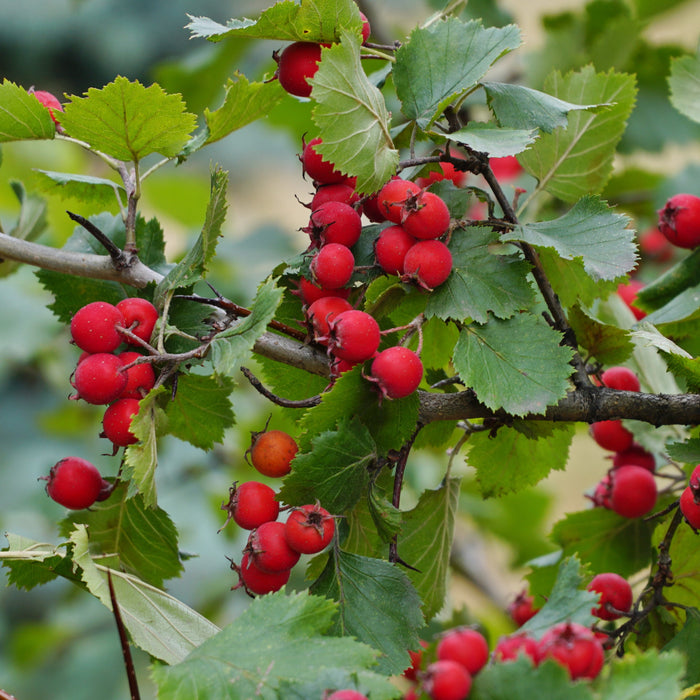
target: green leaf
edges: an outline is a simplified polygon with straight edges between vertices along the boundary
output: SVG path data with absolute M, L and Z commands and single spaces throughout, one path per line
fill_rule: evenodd
M 312 587 L 312 593 L 338 601 L 339 618 L 331 630 L 340 637 L 352 636 L 380 651 L 379 672 L 397 675 L 411 664 L 407 649 L 419 648 L 418 631 L 423 627 L 423 618 L 420 609 L 420 600 L 408 577 L 398 566 L 379 559 L 374 559 L 334 550 L 323 573 Z
M 510 253 L 504 253 L 504 248 L 498 245 L 499 236 L 496 232 L 480 227 L 468 227 L 454 232 L 449 246 L 453 259 L 453 270 L 447 281 L 430 293 L 425 313 L 427 317 L 436 316 L 445 320 L 450 319 L 461 320 L 472 319 L 480 323 L 486 323 L 489 311 L 499 318 L 509 318 L 519 311 L 530 307 L 533 300 L 533 292 L 527 280 L 530 267 L 520 256 Z
M 538 137 L 535 129 L 518 129 L 498 126 L 488 123 L 471 122 L 464 128 L 449 134 L 450 140 L 464 144 L 473 150 L 487 153 L 492 157 L 501 157 L 519 154 L 527 148 Z M 443 136 L 439 131 L 429 131 L 433 136 Z
M 666 448 L 671 459 L 690 464 L 695 464 L 700 463 L 700 438 L 691 438 L 683 442 L 670 442 L 666 444 Z
M 177 266 L 172 269 L 158 285 L 154 294 L 154 303 L 158 306 L 169 292 L 178 288 L 187 286 L 197 281 L 206 274 L 213 258 L 226 214 L 227 208 L 227 198 L 228 173 L 218 168 L 212 170 L 210 182 L 211 192 L 202 230 L 194 244 Z
M 594 317 L 591 313 L 583 309 L 578 304 L 568 310 L 568 320 L 575 334 L 579 346 L 586 349 L 587 353 L 604 365 L 609 366 L 621 364 L 631 356 L 634 347 L 629 337 L 629 332 L 614 325 L 607 324 Z
M 673 266 L 639 290 L 635 304 L 644 310 L 650 312 L 663 307 L 671 302 L 676 296 L 690 288 L 697 287 L 700 283 L 700 248 L 685 256 Z
M 686 621 L 683 627 L 678 633 L 663 649 L 663 651 L 674 651 L 682 653 L 685 657 L 687 666 L 684 681 L 684 687 L 690 686 L 700 683 L 700 664 L 697 662 L 700 657 L 700 612 L 696 609 L 688 609 L 686 612 Z
M 674 584 L 671 595 L 669 590 L 669 599 L 678 604 L 696 608 L 700 607 L 700 579 L 697 574 L 700 569 L 700 553 L 697 546 L 697 534 L 683 521 L 674 534 L 668 553 L 671 558 Z M 669 528 L 669 519 L 667 518 L 658 523 L 652 537 L 652 543 L 656 551 L 659 551 L 659 547 Z
M 267 330 L 267 326 L 273 318 L 284 291 L 276 285 L 275 279 L 269 277 L 259 288 L 251 307 L 251 314 L 235 325 L 218 334 L 211 346 L 211 353 L 212 363 L 216 372 L 223 375 L 231 375 L 239 362 L 248 357 L 257 339 L 261 337 Z
M 87 175 L 63 173 L 37 169 L 39 186 L 44 193 L 51 195 L 57 195 L 65 199 L 75 199 L 84 204 L 88 202 L 105 207 L 113 207 L 125 199 L 125 191 L 122 185 L 109 179 Z
M 614 103 L 598 114 L 587 112 L 574 112 L 569 115 L 567 128 L 559 127 L 551 134 L 543 134 L 529 150 L 521 155 L 519 160 L 525 169 L 538 180 L 538 187 L 567 202 L 573 202 L 584 196 L 601 192 L 611 175 L 614 153 L 634 104 L 636 91 L 634 76 L 611 72 L 597 75 L 592 65 L 563 76 L 556 70 L 546 82 L 545 90 L 558 98 L 591 104 Z
M 679 112 L 695 122 L 700 122 L 700 52 L 693 57 L 689 56 L 671 58 L 671 69 L 669 78 L 670 96 L 670 101 Z
M 367 428 L 355 416 L 341 421 L 337 430 L 324 432 L 314 438 L 310 451 L 297 454 L 292 464 L 292 471 L 285 479 L 280 492 L 280 499 L 289 505 L 302 505 L 317 500 L 331 513 L 340 514 L 354 505 L 369 482 L 367 466 L 377 459 L 376 447 Z
M 312 86 L 311 98 L 317 102 L 312 113 L 313 120 L 323 135 L 323 140 L 316 150 L 344 174 L 357 177 L 356 190 L 360 193 L 375 193 L 396 171 L 400 155 L 394 147 L 389 130 L 390 118 L 382 93 L 367 78 L 360 62 L 360 38 L 343 31 L 341 43 L 322 49 L 322 58 L 317 71 L 309 82 Z
M 575 204 L 573 208 L 557 219 L 520 225 L 511 232 L 502 236 L 503 240 L 520 240 L 537 247 L 554 248 L 561 257 L 570 260 L 580 258 L 587 273 L 595 280 L 612 280 L 630 271 L 636 263 L 636 247 L 634 243 L 634 231 L 628 228 L 629 218 L 624 215 L 614 213 L 608 205 L 595 196 L 585 196 Z
M 179 556 L 177 531 L 168 514 L 160 508 L 146 508 L 140 495 L 128 498 L 128 485 L 120 484 L 106 501 L 97 503 L 89 509 L 72 513 L 59 525 L 62 536 L 69 537 L 76 525 L 86 525 L 91 556 L 100 558 L 101 563 L 123 570 L 154 586 L 162 587 L 164 580 L 179 576 L 183 569 Z
M 214 111 L 205 108 L 204 114 L 208 131 L 205 144 L 209 144 L 223 138 L 232 132 L 245 126 L 268 114 L 271 109 L 284 97 L 285 93 L 278 81 L 268 82 L 249 82 L 246 76 L 236 72 L 234 78 L 230 78 L 226 84 L 224 100 L 220 108 Z
M 109 572 L 112 578 L 116 598 L 123 621 L 133 642 L 149 654 L 170 664 L 178 663 L 220 629 L 198 613 L 170 595 L 132 575 L 99 564 L 90 556 L 87 529 L 82 525 L 78 525 L 70 537 L 74 547 L 74 562 L 80 568 L 82 579 L 92 594 L 100 600 L 108 609 L 112 609 L 107 577 Z
M 225 26 L 206 17 L 196 17 L 189 15 L 191 21 L 187 26 L 195 37 L 200 37 L 215 41 L 219 41 L 226 37 L 243 37 L 292 41 L 330 42 L 337 41 L 339 28 L 355 29 L 359 37 L 361 30 L 361 20 L 354 0 L 303 0 L 299 3 L 292 0 L 281 0 L 260 14 L 258 20 L 246 19 L 231 19 Z
M 234 424 L 234 415 L 229 397 L 233 390 L 233 382 L 230 378 L 189 374 L 180 374 L 177 383 L 177 391 L 173 399 L 167 403 L 165 412 L 169 433 L 202 449 L 211 449 L 215 443 L 222 441 L 225 429 Z
M 565 470 L 569 449 L 574 433 L 574 426 L 569 424 L 549 425 L 534 421 L 515 421 L 512 428 L 502 428 L 491 438 L 487 432 L 474 433 L 469 440 L 468 463 L 477 470 L 477 480 L 480 492 L 484 498 L 497 497 L 510 493 L 517 492 L 542 480 L 553 470 Z
M 61 118 L 61 122 L 67 133 L 73 137 L 85 142 L 92 148 L 120 160 L 137 162 L 149 154 L 158 153 L 167 157 L 175 157 L 185 145 L 196 124 L 196 116 L 186 112 L 186 107 L 180 95 L 168 95 L 156 84 L 146 87 L 139 82 L 120 76 L 101 89 L 90 88 L 84 97 L 72 96 Z
M 183 661 L 175 666 L 154 668 L 153 675 L 160 699 L 169 700 L 186 697 L 190 700 L 241 700 L 252 697 L 270 700 L 288 696 L 281 693 L 281 686 L 291 689 L 309 684 L 322 675 L 338 670 L 347 673 L 371 668 L 375 664 L 376 651 L 352 639 L 332 637 L 326 634 L 337 610 L 334 603 L 321 597 L 300 593 L 285 596 L 282 592 L 256 598 L 236 620 L 195 650 Z M 374 675 L 373 683 L 381 681 Z M 388 690 L 385 681 L 384 694 Z
M 56 130 L 48 109 L 41 104 L 36 97 L 30 94 L 23 88 L 5 78 L 0 86 L 0 143 L 20 140 L 49 139 L 54 138 Z
M 458 100 L 473 90 L 492 64 L 503 55 L 517 48 L 521 42 L 519 29 L 514 25 L 498 28 L 484 28 L 479 21 L 463 22 L 455 18 L 449 18 L 414 30 L 407 41 L 396 52 L 393 73 L 397 95 L 402 104 L 402 112 L 410 119 L 416 121 L 422 129 L 432 124 L 449 104 Z
M 645 321 L 651 324 L 657 325 L 685 320 L 691 320 L 697 318 L 700 307 L 700 283 L 681 292 L 666 304 L 645 317 Z
M 9 532 L 5 534 L 9 545 L 0 552 L 0 561 L 7 570 L 8 585 L 13 585 L 20 589 L 30 590 L 36 586 L 45 584 L 59 576 L 63 576 L 75 580 L 70 559 L 66 554 L 65 546 L 58 546 L 39 542 Z
M 600 696 L 601 700 L 664 700 L 681 697 L 681 691 L 684 686 L 681 682 L 685 669 L 684 659 L 679 652 L 669 652 L 661 654 L 654 649 L 642 653 L 615 659 L 610 668 L 610 673 L 602 687 Z
M 413 583 L 423 603 L 422 610 L 426 620 L 432 619 L 443 607 L 447 591 L 450 555 L 454 533 L 455 520 L 457 512 L 461 480 L 457 478 L 448 478 L 438 489 L 426 491 L 422 493 L 416 506 L 403 514 L 402 526 L 397 543 L 400 558 L 418 571 L 407 570 L 407 574 Z
M 560 345 L 561 335 L 545 323 L 544 319 L 523 313 L 506 320 L 491 317 L 485 325 L 473 323 L 462 330 L 454 353 L 454 365 L 465 385 L 473 389 L 480 401 L 493 410 L 502 409 L 511 415 L 544 414 L 548 405 L 554 404 L 566 395 L 569 385 L 568 379 L 572 371 L 569 361 L 572 354 L 571 348 Z
M 568 122 L 567 117 L 570 112 L 584 110 L 598 113 L 605 105 L 595 104 L 575 104 L 521 85 L 483 81 L 482 86 L 486 92 L 487 102 L 501 126 L 519 130 L 528 130 L 538 129 L 550 134 L 556 127 L 566 127 Z

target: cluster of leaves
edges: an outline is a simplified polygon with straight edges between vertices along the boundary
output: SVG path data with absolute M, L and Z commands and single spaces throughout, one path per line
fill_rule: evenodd
M 37 277 L 54 296 L 53 312 L 64 323 L 89 300 L 116 301 L 135 292 L 153 300 L 163 315 L 157 343 L 163 382 L 143 399 L 133 430 L 140 442 L 125 449 L 121 485 L 107 501 L 60 523 L 61 545 L 40 544 L 12 534 L 2 556 L 12 584 L 27 589 L 62 575 L 110 606 L 109 575 L 131 640 L 164 664 L 153 671 L 161 697 L 318 697 L 328 687 L 356 687 L 379 699 L 397 696 L 387 677 L 409 666 L 408 649 L 417 648 L 422 629 L 445 605 L 451 549 L 460 496 L 460 479 L 449 471 L 438 487 L 417 494 L 414 507 L 401 509 L 395 494 L 394 469 L 413 447 L 452 445 L 465 428 L 454 419 L 423 425 L 424 394 L 381 403 L 359 368 L 345 373 L 325 392 L 328 380 L 264 357 L 259 364 L 264 380 L 279 395 L 322 394 L 297 420 L 300 450 L 279 494 L 289 506 L 318 501 L 329 511 L 343 516 L 334 548 L 309 562 L 310 595 L 273 595 L 255 601 L 239 619 L 222 630 L 162 589 L 165 581 L 182 573 L 176 528 L 157 502 L 158 439 L 166 433 L 208 451 L 236 420 L 231 396 L 238 370 L 254 349 L 264 356 L 271 321 L 290 323 L 304 317 L 292 289 L 300 260 L 280 266 L 260 285 L 248 315 L 219 313 L 189 297 L 213 264 L 226 212 L 227 175 L 216 167 L 211 174 L 209 205 L 200 235 L 177 264 L 166 260 L 161 225 L 137 213 L 142 181 L 168 163 L 179 163 L 260 117 L 287 98 L 276 80 L 255 82 L 238 73 L 228 80 L 220 108 L 204 110 L 201 127 L 181 96 L 121 78 L 68 100 L 58 133 L 47 112 L 26 90 L 6 80 L 0 87 L 0 141 L 63 139 L 100 156 L 117 178 L 42 171 L 44 193 L 100 206 L 117 196 L 120 214 L 101 213 L 90 220 L 120 248 L 135 250 L 149 272 L 134 289 L 117 275 L 76 277 L 44 268 Z M 641 325 L 612 293 L 638 260 L 629 216 L 612 207 L 604 196 L 613 186 L 613 159 L 638 95 L 635 76 L 598 63 L 550 73 L 538 88 L 486 79 L 491 67 L 521 45 L 517 26 L 486 27 L 480 22 L 447 15 L 414 29 L 395 50 L 361 48 L 359 11 L 352 0 L 281 1 L 255 19 L 236 19 L 223 26 L 207 18 L 191 17 L 192 36 L 217 41 L 237 39 L 328 42 L 313 82 L 310 117 L 323 142 L 318 150 L 371 195 L 394 174 L 408 153 L 416 175 L 434 152 L 453 144 L 483 171 L 485 157 L 519 156 L 530 190 L 516 212 L 494 180 L 463 189 L 444 181 L 435 186 L 458 223 L 449 242 L 455 265 L 449 280 L 430 295 L 372 271 L 358 278 L 363 307 L 387 330 L 422 317 L 423 360 L 430 383 L 457 376 L 485 408 L 509 417 L 496 431 L 468 431 L 467 458 L 482 498 L 518 492 L 565 467 L 575 426 L 539 420 L 574 389 L 585 363 L 635 365 L 650 392 L 674 393 L 700 385 L 697 362 L 698 308 L 697 254 L 690 254 L 640 295 L 640 305 L 651 313 Z M 695 571 L 694 533 L 684 527 L 673 540 L 674 575 L 684 582 L 672 599 L 690 609 L 648 617 L 635 638 L 640 654 L 613 664 L 594 688 L 570 685 L 562 669 L 550 664 L 534 670 L 522 662 L 487 669 L 474 686 L 476 698 L 529 697 L 547 687 L 551 697 L 622 698 L 642 686 L 658 692 L 637 697 L 673 697 L 698 678 L 677 652 L 697 629 L 700 588 Z M 582 591 L 586 575 L 606 569 L 630 576 L 655 566 L 650 555 L 663 539 L 669 521 L 636 522 L 599 509 L 570 514 L 553 529 L 558 556 L 533 563 L 530 587 L 549 601 L 529 631 L 536 636 L 560 620 L 591 624 L 591 595 Z M 672 103 L 684 114 L 697 119 L 698 59 L 676 60 L 671 73 Z M 679 430 L 670 446 L 663 432 L 630 425 L 640 443 L 684 464 L 700 460 L 698 442 Z M 42 232 L 42 207 L 18 188 L 23 212 L 10 237 L 31 242 Z M 379 228 L 371 224 L 353 249 L 358 266 L 372 266 L 372 244 Z M 65 247 L 65 252 L 102 253 L 99 244 L 78 228 Z M 487 200 L 494 215 L 488 227 L 467 217 L 476 200 Z M 385 59 L 382 68 L 368 73 L 362 53 Z M 386 560 L 392 545 L 408 569 Z M 605 14 L 610 33 L 625 17 Z M 10 274 L 15 263 L 1 262 L 0 274 Z M 478 102 L 484 121 L 469 119 Z

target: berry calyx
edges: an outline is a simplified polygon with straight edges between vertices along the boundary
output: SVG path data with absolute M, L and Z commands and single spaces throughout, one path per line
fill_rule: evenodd
M 655 505 L 657 498 L 657 486 L 653 475 L 645 468 L 632 465 L 626 465 L 610 471 L 610 485 L 609 500 L 611 509 L 620 515 L 627 518 L 637 518 L 646 515 Z
M 289 570 L 297 563 L 300 557 L 300 553 L 289 546 L 285 536 L 285 524 L 275 520 L 266 522 L 262 524 L 251 532 L 246 549 L 252 557 L 257 568 L 266 573 L 273 574 Z
M 288 581 L 291 574 L 290 569 L 273 574 L 262 571 L 257 567 L 253 558 L 248 552 L 244 552 L 242 558 L 241 563 L 239 567 L 235 567 L 239 574 L 240 582 L 245 588 L 249 595 L 263 595 L 280 590 Z
M 246 454 L 250 456 L 250 460 L 254 468 L 263 475 L 274 478 L 278 478 L 287 475 L 291 470 L 291 463 L 298 450 L 298 446 L 295 440 L 289 434 L 279 430 L 268 430 L 252 434 L 252 443 Z
M 443 235 L 448 229 L 450 222 L 450 215 L 447 206 L 442 198 L 432 192 L 426 191 L 416 196 L 406 208 L 406 212 L 402 219 L 402 225 L 411 236 L 421 240 L 436 239 Z
M 507 611 L 510 616 L 518 627 L 523 625 L 540 610 L 534 606 L 534 598 L 525 591 L 521 591 L 516 597 L 508 606 Z
M 136 443 L 138 439 L 131 431 L 131 424 L 134 415 L 138 414 L 139 408 L 139 400 L 131 398 L 122 398 L 111 404 L 106 410 L 102 420 L 103 430 L 103 436 L 107 438 L 117 447 L 126 446 Z
M 377 350 L 381 339 L 380 330 L 376 320 L 369 314 L 360 310 L 351 309 L 337 315 L 329 324 L 329 351 L 336 357 L 351 363 L 358 363 L 363 362 L 372 357 Z
M 153 304 L 146 299 L 138 297 L 129 297 L 117 303 L 116 308 L 120 310 L 124 318 L 124 327 L 131 331 L 131 333 L 145 342 L 149 342 L 159 315 L 157 310 Z M 139 345 L 139 343 L 130 337 L 124 336 L 125 341 L 132 345 Z
M 700 197 L 690 194 L 677 194 L 668 199 L 663 209 L 659 210 L 659 230 L 672 244 L 682 248 L 691 249 L 700 245 Z
M 435 240 L 423 240 L 416 243 L 408 250 L 404 258 L 404 271 L 401 279 L 406 282 L 414 281 L 421 287 L 429 291 L 443 284 L 449 276 L 452 269 L 452 256 L 449 249 L 443 242 Z
M 99 471 L 90 461 L 77 457 L 67 457 L 62 459 L 52 467 L 48 477 L 41 477 L 47 481 L 46 490 L 50 498 L 59 504 L 70 509 L 77 510 L 90 507 L 97 501 L 103 486 L 103 480 Z
M 546 632 L 539 641 L 538 650 L 538 663 L 550 658 L 561 664 L 567 669 L 572 680 L 583 678 L 594 679 L 600 672 L 604 662 L 604 653 L 601 643 L 590 629 L 579 624 L 571 622 L 564 622 L 556 625 Z
M 590 433 L 597 444 L 604 449 L 615 452 L 622 452 L 632 446 L 634 438 L 633 434 L 623 426 L 621 420 L 606 420 L 592 423 L 590 427 Z
M 275 521 L 278 517 L 280 505 L 275 496 L 275 492 L 269 485 L 256 481 L 248 481 L 239 485 L 235 483 L 229 490 L 229 501 L 221 506 L 222 510 L 226 510 L 228 514 L 227 523 L 230 518 L 242 529 L 253 530 L 266 522 Z
M 327 243 L 313 257 L 310 264 L 310 269 L 314 283 L 321 287 L 328 289 L 336 289 L 344 287 L 350 282 L 354 269 L 355 259 L 349 248 L 339 243 Z
M 360 214 L 350 205 L 342 202 L 330 201 L 321 205 L 312 212 L 309 225 L 306 230 L 309 234 L 313 243 L 324 246 L 331 243 L 351 247 L 358 241 L 361 233 L 362 226 Z
M 410 349 L 400 346 L 393 346 L 382 351 L 373 359 L 368 379 L 376 383 L 382 396 L 392 399 L 403 398 L 413 393 L 419 386 L 423 376 L 423 365 L 417 354 Z
M 107 404 L 111 403 L 121 396 L 127 385 L 127 374 L 122 370 L 123 366 L 121 359 L 116 355 L 108 353 L 94 353 L 81 360 L 74 371 L 71 383 L 77 391 L 77 395 L 71 398 L 80 398 L 91 404 Z
M 123 342 L 123 336 L 117 331 L 116 326 L 124 326 L 125 320 L 121 311 L 115 306 L 107 302 L 97 301 L 85 305 L 75 313 L 71 320 L 70 330 L 73 341 L 79 348 L 90 353 L 111 353 Z
M 323 550 L 330 542 L 335 531 L 335 524 L 333 516 L 325 509 L 316 503 L 315 505 L 305 505 L 292 510 L 285 524 L 285 535 L 287 542 L 292 549 L 303 554 L 314 554 Z
M 587 586 L 587 590 L 600 593 L 599 605 L 591 610 L 592 614 L 603 620 L 609 621 L 618 619 L 624 614 L 630 612 L 633 601 L 633 593 L 630 585 L 626 579 L 615 573 L 609 572 L 596 575 Z
M 430 664 L 424 672 L 422 680 L 422 687 L 425 693 L 433 700 L 464 700 L 470 692 L 472 684 L 472 679 L 469 673 L 462 664 L 451 660 L 439 660 Z
M 397 224 L 401 223 L 404 217 L 406 207 L 421 191 L 420 187 L 414 182 L 400 178 L 390 179 L 382 188 L 377 196 L 377 200 L 379 212 L 388 220 Z
M 615 366 L 609 368 L 602 373 L 601 378 L 603 385 L 609 388 L 636 392 L 640 392 L 640 382 L 635 372 L 628 368 L 623 366 Z

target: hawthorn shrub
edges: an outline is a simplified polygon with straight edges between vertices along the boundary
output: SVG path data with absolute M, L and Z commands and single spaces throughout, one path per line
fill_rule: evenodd
M 150 676 L 158 698 L 509 698 L 608 698 L 675 698 L 700 681 L 694 641 L 700 626 L 697 526 L 700 403 L 697 179 L 669 179 L 615 162 L 616 151 L 636 145 L 624 132 L 653 82 L 639 56 L 674 57 L 664 68 L 670 87 L 662 110 L 672 119 L 699 121 L 698 58 L 643 45 L 641 3 L 595 3 L 549 27 L 548 72 L 518 62 L 523 40 L 519 28 L 492 11 L 483 23 L 455 2 L 402 35 L 385 36 L 352 0 L 279 1 L 254 18 L 221 23 L 192 15 L 186 28 L 195 41 L 264 43 L 276 60 L 267 73 L 249 78 L 233 68 L 220 104 L 194 115 L 182 93 L 119 76 L 107 85 L 49 101 L 7 79 L 0 86 L 0 141 L 59 141 L 90 156 L 88 173 L 40 171 L 48 198 L 70 200 L 75 230 L 62 249 L 35 241 L 44 230 L 38 196 L 16 183 L 21 209 L 16 225 L 0 236 L 0 273 L 7 275 L 27 264 L 55 300 L 49 307 L 85 351 L 65 385 L 76 402 L 108 405 L 103 432 L 112 445 L 111 472 L 91 471 L 92 485 L 80 482 L 81 469 L 62 475 L 59 501 L 69 509 L 46 544 L 12 532 L 0 557 L 11 585 L 27 590 L 62 576 L 96 598 L 115 615 L 132 698 L 140 694 L 132 646 L 151 656 Z M 227 249 L 219 245 L 227 212 L 228 174 L 216 164 L 211 167 L 209 201 L 199 234 L 179 260 L 167 259 L 163 223 L 144 217 L 143 184 L 204 151 L 216 162 L 217 143 L 279 108 L 297 119 L 300 187 L 314 190 L 305 247 L 274 265 L 247 306 L 206 284 Z M 254 599 L 224 627 L 167 592 L 165 583 L 188 572 L 174 519 L 159 500 L 160 449 L 167 436 L 208 452 L 220 446 L 240 416 L 241 382 L 249 383 L 293 435 L 273 427 L 254 431 L 248 450 L 261 485 L 233 485 L 220 506 L 236 524 L 241 493 L 260 493 L 265 502 L 245 502 L 256 525 L 221 563 L 231 582 L 220 594 Z M 553 471 L 566 469 L 576 428 L 586 425 L 611 460 L 609 471 L 551 531 L 546 555 L 517 560 L 527 577 L 495 623 L 477 610 L 451 611 L 448 594 L 456 525 L 496 500 L 527 493 Z M 527 510 L 491 528 L 520 554 L 530 551 L 541 515 Z M 413 471 L 424 448 L 441 457 L 440 484 L 426 489 Z M 640 255 L 635 231 L 658 225 L 669 254 Z M 479 639 L 479 664 L 458 649 L 446 658 L 446 642 L 464 637 Z M 581 29 L 595 18 L 604 42 L 626 50 L 613 57 Z M 587 62 L 564 51 L 562 38 L 585 35 Z M 59 476 L 46 465 L 50 495 Z M 599 581 L 613 581 L 624 597 L 609 591 Z

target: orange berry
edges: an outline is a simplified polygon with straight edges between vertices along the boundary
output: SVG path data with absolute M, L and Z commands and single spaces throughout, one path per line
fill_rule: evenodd
M 256 470 L 265 476 L 277 478 L 288 474 L 291 469 L 291 462 L 298 450 L 298 446 L 294 438 L 281 430 L 271 430 L 253 434 L 252 444 L 249 451 L 251 461 Z

